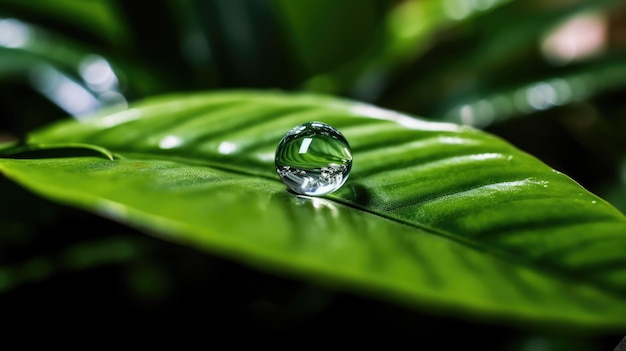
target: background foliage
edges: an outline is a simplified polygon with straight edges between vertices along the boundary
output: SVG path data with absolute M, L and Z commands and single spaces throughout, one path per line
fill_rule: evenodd
M 625 212 L 626 176 L 626 108 L 623 88 L 626 83 L 626 7 L 618 0 L 515 1 L 499 0 L 386 1 L 382 0 L 216 0 L 160 1 L 147 6 L 129 1 L 32 1 L 2 0 L 0 4 L 0 102 L 4 108 L 0 129 L 0 141 L 15 140 L 34 128 L 70 114 L 77 118 L 106 106 L 122 107 L 129 101 L 161 93 L 245 87 L 320 92 L 366 101 L 432 119 L 471 124 L 501 136 L 568 175 Z M 5 316 L 17 326 L 31 324 L 34 314 L 40 327 L 50 326 L 60 314 L 75 320 L 101 321 L 123 317 L 116 331 L 124 332 L 124 326 L 141 325 L 196 339 L 214 330 L 272 335 L 334 334 L 356 338 L 380 333 L 395 337 L 464 335 L 465 339 L 447 341 L 453 344 L 482 343 L 487 332 L 495 349 L 534 350 L 610 349 L 620 340 L 614 335 L 584 336 L 582 340 L 564 332 L 520 329 L 481 322 L 428 315 L 256 272 L 230 262 L 146 237 L 109 221 L 38 199 L 3 179 L 0 248 L 0 303 Z

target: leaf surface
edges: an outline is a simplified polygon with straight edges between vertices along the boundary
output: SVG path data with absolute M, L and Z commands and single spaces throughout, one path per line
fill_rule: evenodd
M 122 112 L 103 113 L 83 122 L 65 121 L 33 133 L 28 142 L 34 145 L 95 145 L 94 151 L 109 150 L 115 158 L 83 156 L 30 159 L 0 158 L 0 170 L 9 177 L 48 198 L 97 212 L 172 240 L 225 255 L 252 265 L 400 301 L 419 307 L 467 316 L 475 314 L 515 322 L 616 329 L 626 325 L 626 219 L 619 211 L 566 176 L 490 134 L 453 124 L 428 122 L 369 105 L 319 96 L 241 91 L 158 97 L 143 101 Z M 274 170 L 273 157 L 278 140 L 292 127 L 314 119 L 337 127 L 351 143 L 354 159 L 352 174 L 342 189 L 323 198 L 298 197 L 288 193 Z

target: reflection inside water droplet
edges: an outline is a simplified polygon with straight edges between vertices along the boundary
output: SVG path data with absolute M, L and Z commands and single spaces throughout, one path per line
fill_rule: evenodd
M 352 156 L 350 147 L 344 136 L 336 129 L 322 122 L 308 122 L 294 128 L 287 133 L 280 142 L 277 148 L 275 158 L 275 164 L 277 172 L 289 189 L 298 194 L 313 195 L 317 196 L 330 193 L 340 188 L 348 178 L 352 163 Z

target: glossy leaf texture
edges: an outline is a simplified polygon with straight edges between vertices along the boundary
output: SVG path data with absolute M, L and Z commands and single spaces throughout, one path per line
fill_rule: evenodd
M 162 96 L 145 100 L 124 111 L 102 113 L 84 121 L 64 121 L 33 133 L 27 142 L 34 145 L 94 145 L 94 156 L 16 159 L 5 149 L 0 168 L 5 175 L 49 199 L 84 208 L 172 240 L 205 249 L 259 267 L 432 310 L 469 317 L 495 318 L 509 322 L 545 324 L 551 327 L 617 328 L 626 326 L 626 218 L 604 200 L 586 191 L 573 180 L 498 138 L 472 128 L 447 123 L 429 122 L 366 104 L 327 97 L 273 92 L 234 91 Z M 322 198 L 296 197 L 288 192 L 273 169 L 276 144 L 289 129 L 307 121 L 322 121 L 339 129 L 351 143 L 354 161 L 348 182 L 337 192 Z

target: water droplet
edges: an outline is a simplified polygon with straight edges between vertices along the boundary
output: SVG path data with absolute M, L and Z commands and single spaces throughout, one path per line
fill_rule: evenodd
M 330 193 L 340 188 L 348 178 L 352 164 L 352 156 L 350 147 L 346 139 L 338 130 L 322 122 L 308 122 L 295 127 L 286 134 L 280 142 L 276 150 L 275 163 L 277 172 L 289 189 L 298 194 L 319 196 Z

